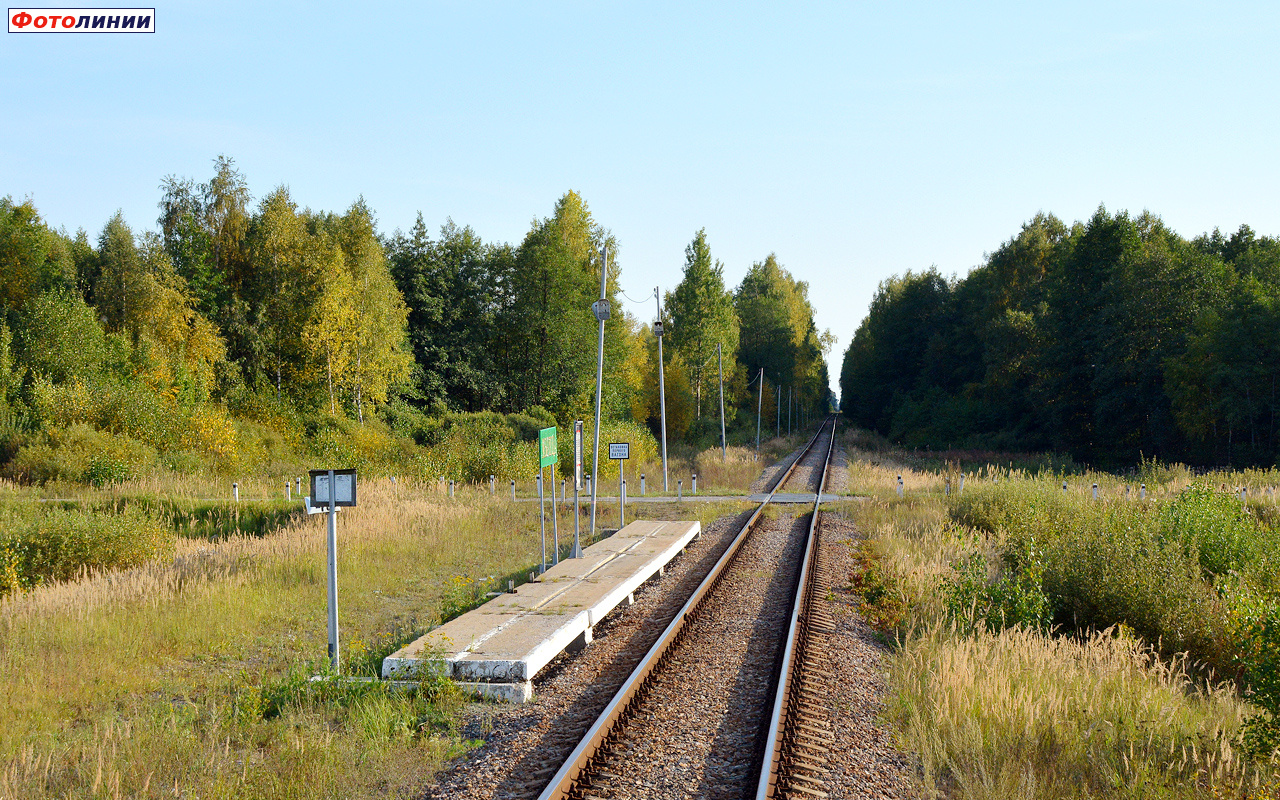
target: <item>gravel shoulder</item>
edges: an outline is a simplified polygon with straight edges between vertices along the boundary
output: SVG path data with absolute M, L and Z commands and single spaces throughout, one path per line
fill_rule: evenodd
M 836 621 L 836 631 L 829 636 L 824 649 L 832 669 L 824 681 L 828 720 L 836 738 L 828 759 L 827 790 L 831 798 L 920 798 L 915 760 L 894 747 L 892 731 L 879 717 L 888 688 L 885 667 L 889 652 L 878 633 L 867 624 L 858 612 L 854 598 L 846 592 L 835 589 L 823 601 Z M 820 544 L 831 563 L 837 588 L 854 564 L 852 555 L 861 534 L 851 522 L 831 516 L 824 516 Z

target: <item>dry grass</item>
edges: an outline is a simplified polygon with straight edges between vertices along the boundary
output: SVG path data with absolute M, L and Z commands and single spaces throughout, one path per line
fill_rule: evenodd
M 175 558 L 127 570 L 87 573 L 74 581 L 44 586 L 0 602 L 0 798 L 109 797 L 340 798 L 412 794 L 449 758 L 467 745 L 450 725 L 459 700 L 443 695 L 404 697 L 381 692 L 286 703 L 277 716 L 264 712 L 264 698 L 281 686 L 305 687 L 301 677 L 319 670 L 326 649 L 325 516 L 317 514 L 263 537 L 234 536 L 215 542 L 177 537 Z M 490 498 L 487 486 L 460 487 L 451 499 L 433 482 L 361 480 L 359 506 L 339 514 L 339 608 L 344 661 L 370 669 L 379 653 L 446 614 L 458 613 L 511 575 L 523 576 L 538 560 L 537 504 L 509 502 L 509 491 Z M 705 522 L 738 509 L 734 505 L 672 504 L 630 506 L 628 517 L 701 518 Z M 618 524 L 617 505 L 601 505 L 597 521 L 601 532 Z M 561 541 L 566 549 L 572 541 L 571 506 L 560 506 Z M 179 484 L 178 491 L 199 497 L 205 486 Z M 128 487 L 155 491 L 160 485 Z
M 1232 745 L 1249 710 L 1230 688 L 1192 684 L 1183 663 L 1163 664 L 1140 641 L 1108 631 L 1082 639 L 1048 636 L 1017 628 L 965 637 L 941 629 L 910 640 L 890 663 L 895 694 L 888 713 L 897 726 L 903 745 L 919 755 L 926 787 L 951 787 L 950 796 L 972 800 L 1108 797 L 1136 798 L 1242 796 L 1262 781 Z
M 866 537 L 866 545 L 888 575 L 893 576 L 893 583 L 908 611 L 896 633 L 902 635 L 934 625 L 943 615 L 943 604 L 937 590 L 940 581 L 952 572 L 951 564 L 973 550 L 974 540 L 946 522 L 946 504 L 937 496 L 909 496 L 904 499 L 873 499 L 838 503 L 827 506 L 828 512 L 854 521 Z
M 696 456 L 694 463 L 699 479 L 699 492 L 710 494 L 745 494 L 753 483 L 759 476 L 762 469 L 775 459 L 768 459 L 768 453 L 763 454 L 759 461 L 753 448 L 735 446 L 727 448 L 724 452 L 718 447 L 703 451 Z
M 317 515 L 264 538 L 235 537 L 217 544 L 180 539 L 174 560 L 39 588 L 0 605 L 0 797 L 161 796 L 192 796 L 249 797 L 382 796 L 388 788 L 413 788 L 461 744 L 443 720 L 410 736 L 388 734 L 372 744 L 364 720 L 378 718 L 377 706 L 403 701 L 374 697 L 343 708 L 298 706 L 269 721 L 243 709 L 259 701 L 260 688 L 319 661 L 326 649 L 323 515 Z M 361 505 L 339 515 L 339 605 L 344 653 L 354 658 L 394 633 L 427 624 L 443 609 L 462 601 L 449 593 L 475 594 L 491 578 L 527 569 L 537 554 L 536 506 L 492 500 L 478 490 L 450 501 L 406 483 L 371 482 L 361 484 Z

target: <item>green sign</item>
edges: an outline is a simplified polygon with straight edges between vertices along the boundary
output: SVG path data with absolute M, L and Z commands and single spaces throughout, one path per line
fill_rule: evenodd
M 539 430 L 539 440 L 540 468 L 544 468 L 558 463 L 557 429 L 554 427 Z

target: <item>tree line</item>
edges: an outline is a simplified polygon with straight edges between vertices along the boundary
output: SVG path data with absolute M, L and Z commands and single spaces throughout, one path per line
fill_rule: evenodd
M 539 419 L 589 418 L 593 401 L 597 325 L 589 306 L 598 296 L 602 248 L 610 252 L 607 291 L 615 313 L 606 326 L 605 416 L 658 427 L 656 339 L 649 325 L 656 308 L 621 303 L 619 244 L 576 192 L 567 192 L 518 244 L 484 242 L 472 228 L 447 220 L 433 237 L 420 214 L 408 231 L 379 232 L 374 212 L 359 198 L 341 214 L 303 208 L 283 185 L 253 203 L 245 177 L 229 158 L 219 156 L 207 181 L 169 175 L 161 182 L 157 230 L 134 230 L 117 212 L 96 237 L 52 228 L 31 202 L 0 198 L 0 433 L 22 431 L 9 440 L 31 444 L 31 429 L 52 426 L 50 409 L 80 390 L 100 398 L 124 384 L 182 409 L 217 407 L 238 418 L 284 421 L 301 413 L 383 423 L 469 412 L 531 413 Z M 812 415 L 831 404 L 823 355 L 830 341 L 815 329 L 806 288 L 771 256 L 753 266 L 736 290 L 725 287 L 721 262 L 714 261 L 703 230 L 687 247 L 683 281 L 663 297 L 669 435 L 702 444 L 717 430 L 716 344 L 722 351 L 729 425 L 740 439 L 753 432 L 758 379 L 776 402 L 778 386 L 789 387 L 796 411 Z M 108 428 L 112 411 L 97 403 L 93 424 Z M 764 402 L 765 425 L 773 424 L 777 403 Z M 14 454 L 0 441 L 0 462 Z
M 842 412 L 853 421 L 913 447 L 1059 451 L 1102 466 L 1130 465 L 1145 457 L 1203 465 L 1269 465 L 1277 462 L 1280 361 L 1280 239 L 1258 235 L 1246 225 L 1227 237 L 1217 230 L 1187 241 L 1152 214 L 1112 214 L 1101 208 L 1087 221 L 1068 225 L 1051 214 L 1038 214 L 964 279 L 945 278 L 934 269 L 897 276 L 883 282 L 844 356 L 840 379 Z

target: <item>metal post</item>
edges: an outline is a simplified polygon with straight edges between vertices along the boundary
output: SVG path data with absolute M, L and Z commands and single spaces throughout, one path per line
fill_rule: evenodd
M 623 478 L 621 485 L 620 508 L 620 527 L 625 527 L 625 514 L 626 492 L 626 480 Z
M 511 490 L 512 500 L 515 501 L 516 499 L 516 495 L 515 480 L 511 478 L 510 484 L 511 482 Z
M 328 509 L 327 544 L 328 578 L 328 628 L 329 640 L 328 645 L 331 667 L 336 675 L 340 670 L 340 656 L 337 614 L 337 583 L 336 572 L 337 568 L 336 547 L 336 491 L 334 471 L 329 469 L 328 476 L 329 503 Z
M 579 493 L 579 487 L 575 479 L 575 496 L 573 508 L 574 510 L 574 544 L 575 550 L 579 548 L 579 514 L 580 510 Z
M 722 358 L 722 346 L 717 342 L 718 371 L 719 375 L 719 395 L 721 426 L 722 464 L 727 460 L 727 445 L 725 423 Z
M 490 485 L 491 495 L 494 495 L 496 490 L 496 476 L 492 473 L 490 476 Z
M 646 492 L 646 488 L 645 483 L 646 481 L 645 474 L 641 473 L 640 478 L 641 497 L 645 496 Z
M 286 497 L 286 501 L 291 501 L 292 489 L 292 483 L 286 479 L 285 484 Z
M 552 498 L 553 520 L 553 543 L 555 556 L 553 563 L 558 564 L 559 547 L 558 540 L 558 515 L 555 495 L 554 490 L 554 469 L 553 467 L 552 478 Z
M 542 470 L 541 466 L 536 481 L 539 498 L 540 508 L 541 559 L 541 573 L 545 573 L 546 569 L 545 514 L 545 506 L 543 490 Z
M 301 478 L 297 476 L 295 486 L 295 493 L 299 494 L 299 496 L 302 496 L 301 487 Z
M 682 500 L 682 486 L 683 482 L 681 478 L 678 482 L 678 500 Z
M 591 534 L 594 539 L 596 528 L 597 493 L 596 488 L 598 475 L 601 413 L 605 321 L 608 317 L 607 282 L 607 263 L 608 253 L 606 247 L 601 249 L 601 286 L 596 315 L 598 320 L 598 346 L 594 441 L 592 473 Z M 577 558 L 581 557 L 581 553 L 576 544 L 572 557 Z
M 450 479 L 448 489 L 450 499 L 454 497 L 455 487 L 456 481 Z
M 239 503 L 239 497 L 238 482 L 233 482 L 233 498 L 235 502 Z
M 693 472 L 692 476 L 691 487 L 691 493 L 696 496 L 697 492 L 697 474 Z
M 658 287 L 655 287 L 654 293 L 658 310 L 658 320 L 655 326 L 658 340 L 661 435 L 663 476 L 663 491 L 669 491 L 668 478 L 668 470 L 665 401 L 663 343 L 664 326 L 662 320 L 661 301 Z
M 763 368 L 761 367 L 758 377 L 759 382 L 758 393 L 757 424 L 756 450 L 757 458 L 759 453 L 760 445 L 761 411 L 763 384 Z

